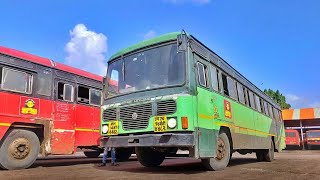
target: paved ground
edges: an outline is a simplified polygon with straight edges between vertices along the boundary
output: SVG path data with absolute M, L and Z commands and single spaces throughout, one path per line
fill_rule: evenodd
M 201 161 L 188 158 L 170 158 L 165 160 L 161 167 L 155 168 L 146 168 L 140 165 L 133 156 L 129 161 L 120 163 L 120 166 L 116 167 L 109 166 L 100 168 L 95 165 L 100 162 L 100 158 L 89 159 L 82 156 L 79 153 L 75 156 L 71 156 L 67 157 L 63 156 L 60 157 L 40 158 L 32 168 L 24 170 L 8 171 L 0 171 L 0 179 L 50 179 L 106 179 L 110 180 L 129 179 L 146 179 L 150 180 L 171 179 L 177 179 L 181 180 L 192 179 L 276 179 L 307 179 L 311 180 L 316 179 L 320 179 L 320 151 L 286 151 L 276 155 L 276 159 L 273 163 L 261 162 L 257 163 L 254 154 L 242 156 L 238 154 L 234 154 L 229 166 L 225 170 L 216 172 L 206 171 L 201 165 Z

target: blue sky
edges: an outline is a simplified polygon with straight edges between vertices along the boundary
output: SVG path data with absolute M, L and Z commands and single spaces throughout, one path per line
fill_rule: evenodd
M 145 39 L 162 34 L 183 29 L 192 34 L 222 57 L 261 89 L 269 88 L 278 89 L 285 95 L 294 108 L 309 107 L 320 107 L 320 85 L 319 81 L 320 73 L 319 69 L 320 63 L 320 1 L 314 0 L 303 1 L 299 0 L 271 0 L 267 1 L 247 0 L 238 1 L 206 0 L 167 0 L 151 1 L 147 0 L 125 1 L 120 0 L 114 1 L 95 0 L 87 1 L 68 0 L 42 1 L 1 0 L 0 5 L 0 45 L 14 48 L 62 62 L 96 73 L 103 73 L 105 61 L 114 53 L 121 49 Z

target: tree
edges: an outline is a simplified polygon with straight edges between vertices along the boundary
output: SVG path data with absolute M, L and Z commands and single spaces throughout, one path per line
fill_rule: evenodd
M 279 91 L 279 90 L 274 91 L 270 89 L 266 90 L 268 89 L 265 89 L 264 92 L 270 97 L 278 103 L 282 109 L 287 109 L 291 108 L 291 105 L 286 102 L 286 100 L 285 96 L 282 95 Z

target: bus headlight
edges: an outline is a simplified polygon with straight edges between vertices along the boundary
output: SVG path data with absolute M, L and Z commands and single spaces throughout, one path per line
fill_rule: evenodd
M 176 127 L 177 123 L 177 120 L 174 118 L 170 118 L 168 121 L 168 127 L 172 129 Z
M 108 132 L 108 125 L 103 125 L 102 128 L 102 133 L 105 134 Z

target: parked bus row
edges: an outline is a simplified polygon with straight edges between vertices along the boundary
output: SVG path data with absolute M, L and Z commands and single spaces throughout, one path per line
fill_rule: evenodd
M 287 129 L 285 130 L 286 134 L 286 145 L 288 149 L 303 149 L 303 146 L 307 149 L 319 148 L 320 146 L 320 130 L 308 130 L 302 135 L 303 137 L 303 141 L 301 135 L 298 130 L 291 129 Z
M 159 166 L 164 160 L 168 153 L 178 149 L 189 150 L 189 156 L 200 159 L 208 170 L 221 170 L 227 166 L 234 151 L 243 154 L 256 152 L 258 161 L 273 161 L 275 151 L 280 151 L 285 148 L 285 134 L 280 107 L 275 102 L 216 54 L 195 38 L 185 33 L 170 33 L 137 44 L 122 50 L 111 57 L 108 63 L 107 78 L 104 88 L 107 97 L 102 107 L 103 115 L 101 121 L 102 146 L 106 144 L 110 147 L 123 148 L 134 148 L 140 163 L 147 167 Z

